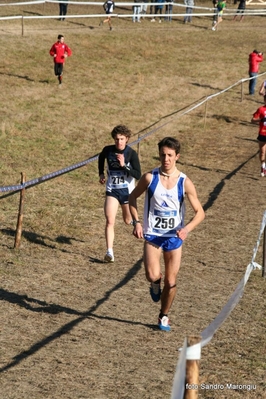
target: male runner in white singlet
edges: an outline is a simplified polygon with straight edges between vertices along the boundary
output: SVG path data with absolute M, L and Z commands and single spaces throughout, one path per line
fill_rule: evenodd
M 150 292 L 152 298 L 155 303 L 161 301 L 161 307 L 158 320 L 158 326 L 161 330 L 170 331 L 168 314 L 176 294 L 176 280 L 181 261 L 182 244 L 189 234 L 197 225 L 203 221 L 205 214 L 203 209 L 198 199 L 195 187 L 191 180 L 183 173 L 176 168 L 176 163 L 180 156 L 180 146 L 179 141 L 171 137 L 166 137 L 158 143 L 161 166 L 146 173 L 142 176 L 138 184 L 129 197 L 129 204 L 134 226 L 133 234 L 137 238 L 144 238 L 144 262 L 147 280 L 151 283 Z M 140 223 L 137 208 L 137 198 L 141 196 L 145 191 L 145 197 L 143 227 Z M 184 219 L 185 213 L 185 196 L 186 196 L 195 214 L 193 218 L 185 225 Z M 160 264 L 160 257 L 162 252 L 164 257 L 165 269 L 164 286 L 161 291 L 161 280 L 162 276 Z

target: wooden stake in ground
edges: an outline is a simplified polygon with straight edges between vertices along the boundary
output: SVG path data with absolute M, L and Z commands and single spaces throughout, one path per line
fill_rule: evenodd
M 16 232 L 15 239 L 14 248 L 18 248 L 20 245 L 21 238 L 22 232 L 23 211 L 24 203 L 25 192 L 25 188 L 22 188 L 20 192 L 20 197 L 19 210 L 17 222 Z M 25 182 L 25 175 L 22 171 L 21 176 L 21 184 L 24 184 Z
M 265 277 L 266 263 L 266 230 L 264 227 L 263 243 L 263 256 L 262 273 L 262 277 Z
M 23 15 L 21 20 L 22 26 L 22 36 L 24 36 L 24 20 Z
M 208 99 L 205 103 L 205 107 L 204 122 L 204 132 L 206 128 L 206 123 L 207 111 Z
M 187 342 L 187 352 L 186 371 L 185 390 L 184 395 L 184 399 L 198 399 L 199 375 L 199 362 L 201 350 L 200 342 L 202 337 L 196 336 L 189 336 Z

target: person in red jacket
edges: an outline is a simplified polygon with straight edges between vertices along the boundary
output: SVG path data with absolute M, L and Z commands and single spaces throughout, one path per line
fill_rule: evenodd
M 259 154 L 261 165 L 261 177 L 266 176 L 266 168 L 265 164 L 266 156 L 266 95 L 264 95 L 264 105 L 258 108 L 256 112 L 253 115 L 251 122 L 254 123 L 258 123 L 259 125 L 259 133 L 257 138 L 259 146 Z
M 259 63 L 263 61 L 263 53 L 256 51 L 258 50 L 252 50 L 254 51 L 250 54 L 249 55 L 249 74 L 250 78 L 252 78 L 249 82 L 249 93 L 250 95 L 254 95 L 255 94 L 255 90 L 259 68 Z
M 59 85 L 63 84 L 62 83 L 63 66 L 66 58 L 72 55 L 72 52 L 68 45 L 64 43 L 64 36 L 62 35 L 58 35 L 58 42 L 54 43 L 50 50 L 50 54 L 54 59 L 54 72 L 57 77 L 58 77 Z

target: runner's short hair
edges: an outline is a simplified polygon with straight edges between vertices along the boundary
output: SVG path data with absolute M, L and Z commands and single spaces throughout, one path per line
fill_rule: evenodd
M 162 147 L 167 147 L 175 150 L 176 154 L 176 155 L 180 153 L 180 142 L 176 139 L 172 137 L 166 137 L 162 139 L 158 144 L 159 152 Z

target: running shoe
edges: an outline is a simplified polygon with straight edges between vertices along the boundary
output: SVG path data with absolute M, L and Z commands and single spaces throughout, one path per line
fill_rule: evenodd
M 160 330 L 165 331 L 170 331 L 171 329 L 170 325 L 169 324 L 169 318 L 166 316 L 164 316 L 160 319 L 159 317 L 158 322 L 158 326 Z
M 111 253 L 107 252 L 104 258 L 104 261 L 108 263 L 113 263 L 114 261 L 114 257 Z
M 262 177 L 266 176 L 266 168 L 265 170 L 262 166 L 261 169 L 261 177 Z
M 160 300 L 161 294 L 161 289 L 160 282 L 161 284 L 161 279 L 160 277 L 159 283 L 156 283 L 152 282 L 150 286 L 150 293 L 151 297 L 154 302 L 158 302 Z

